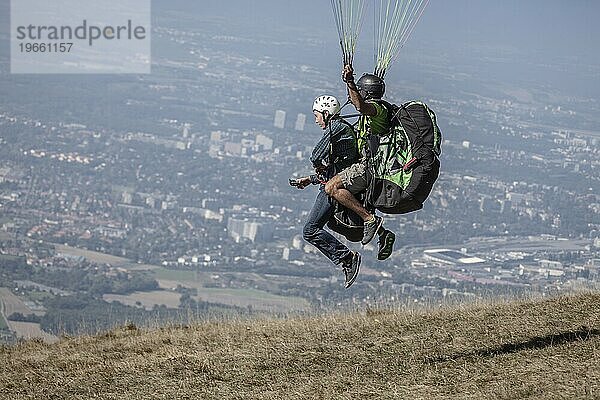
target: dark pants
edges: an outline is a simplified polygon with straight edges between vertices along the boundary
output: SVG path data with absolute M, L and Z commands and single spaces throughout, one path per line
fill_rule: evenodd
M 318 249 L 336 265 L 341 264 L 343 259 L 350 254 L 350 250 L 330 233 L 324 230 L 324 227 L 333 214 L 335 207 L 331 200 L 321 187 L 303 230 L 303 238 Z

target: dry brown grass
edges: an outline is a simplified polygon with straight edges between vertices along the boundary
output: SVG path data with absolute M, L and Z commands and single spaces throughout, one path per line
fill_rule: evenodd
M 207 322 L 188 327 L 175 327 L 144 331 L 131 326 L 98 336 L 65 339 L 53 346 L 32 341 L 0 351 L 0 397 L 8 399 L 205 399 L 485 399 L 600 398 L 600 294 L 586 294 L 545 300 L 455 307 L 434 311 L 405 311 L 381 310 L 315 317 L 247 321 Z

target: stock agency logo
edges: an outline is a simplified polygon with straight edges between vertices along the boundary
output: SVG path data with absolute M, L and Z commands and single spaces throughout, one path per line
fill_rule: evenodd
M 11 73 L 150 73 L 150 0 L 127 0 L 113 3 L 87 0 L 62 0 L 58 2 L 50 2 L 46 0 L 11 0 Z
M 80 40 L 87 41 L 90 47 L 96 41 L 100 39 L 112 40 L 114 39 L 119 40 L 123 39 L 132 40 L 142 40 L 146 39 L 146 28 L 140 25 L 133 27 L 132 20 L 128 20 L 126 25 L 113 27 L 111 25 L 102 27 L 94 25 L 88 25 L 88 21 L 84 19 L 81 25 L 74 28 L 68 25 L 58 26 L 38 26 L 34 25 L 22 26 L 17 26 L 17 39 L 21 41 L 27 40 L 32 42 L 39 41 L 43 43 L 47 42 L 51 44 L 55 41 L 67 41 Z M 22 41 L 19 46 L 24 47 Z

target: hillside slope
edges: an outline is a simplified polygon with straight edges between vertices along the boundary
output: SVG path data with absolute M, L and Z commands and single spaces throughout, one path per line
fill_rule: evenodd
M 403 398 L 416 399 L 459 398 L 480 399 L 600 398 L 600 294 L 585 294 L 546 300 L 456 307 L 433 311 L 379 311 L 319 317 L 272 320 L 203 323 L 190 327 L 173 327 L 144 332 L 132 326 L 99 336 L 65 339 L 53 345 L 31 342 L 0 350 L 0 398 L 139 399 L 190 399 L 203 398 L 226 399 L 282 399 L 286 398 L 345 399 L 382 399 Z

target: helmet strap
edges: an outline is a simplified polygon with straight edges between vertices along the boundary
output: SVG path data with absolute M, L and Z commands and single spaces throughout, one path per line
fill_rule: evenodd
M 322 110 L 324 111 L 319 111 L 323 117 L 323 122 L 324 120 L 325 125 L 328 125 L 330 120 L 331 120 L 331 115 L 328 114 L 330 113 L 326 110 Z M 327 111 L 327 115 L 326 116 L 326 111 Z

